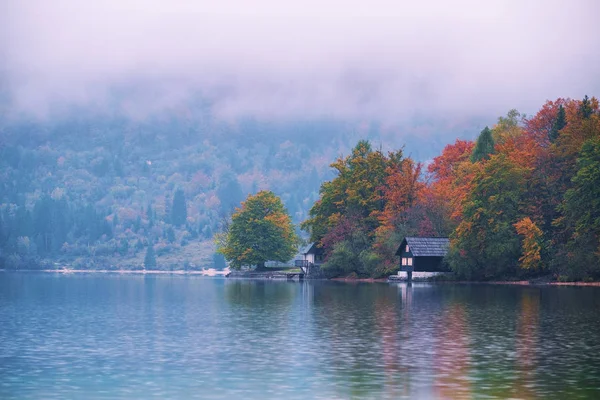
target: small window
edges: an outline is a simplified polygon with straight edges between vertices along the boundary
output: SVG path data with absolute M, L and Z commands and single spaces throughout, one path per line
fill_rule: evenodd
M 407 258 L 407 265 L 412 266 L 413 264 L 413 258 Z
M 407 258 L 403 257 L 402 260 L 402 264 L 403 266 L 407 265 Z
M 410 250 L 408 243 L 406 246 L 406 250 L 404 251 L 408 252 L 410 251 Z

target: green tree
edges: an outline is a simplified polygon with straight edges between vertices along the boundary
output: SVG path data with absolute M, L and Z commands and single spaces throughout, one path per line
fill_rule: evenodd
M 213 256 L 213 265 L 215 269 L 222 270 L 226 268 L 227 266 L 226 261 L 223 255 L 219 253 L 214 253 Z
M 176 237 L 174 229 L 173 230 L 172 226 L 170 226 L 166 229 L 165 234 L 165 235 L 169 243 L 174 243 L 176 239 Z
M 566 116 L 564 107 L 560 104 L 557 116 L 553 124 L 549 134 L 549 138 L 551 142 L 555 142 L 558 137 L 559 133 L 566 125 Z
M 221 211 L 229 213 L 243 200 L 243 195 L 241 187 L 236 176 L 232 173 L 228 171 L 221 176 L 217 190 L 217 195 L 221 204 Z
M 467 278 L 485 279 L 515 276 L 521 250 L 519 238 L 513 225 L 520 220 L 525 190 L 527 170 L 512 163 L 505 154 L 501 153 L 491 157 L 484 167 L 474 178 L 473 187 L 466 200 L 464 208 L 464 218 L 451 236 L 451 247 L 449 257 L 451 268 L 458 274 Z
M 568 256 L 567 262 L 571 270 L 567 272 L 574 278 L 596 277 L 600 275 L 600 138 L 594 138 L 585 142 L 580 153 L 577 163 L 578 170 L 572 181 L 574 186 L 565 193 L 564 201 L 560 208 L 564 214 L 563 223 L 572 234 L 567 244 Z
M 176 190 L 173 200 L 171 211 L 171 223 L 178 227 L 185 224 L 187 219 L 187 209 L 184 191 L 180 188 Z
M 273 193 L 269 191 L 261 191 L 254 195 L 250 195 L 234 213 L 227 231 L 217 235 L 215 239 L 217 243 L 217 251 L 225 256 L 232 268 L 237 269 L 244 265 L 256 265 L 258 270 L 263 269 L 266 261 L 276 261 L 285 262 L 290 260 L 297 251 L 297 245 L 299 241 L 289 215 L 280 199 Z
M 587 119 L 590 118 L 594 111 L 594 109 L 591 101 L 587 95 L 585 95 L 585 96 L 581 103 L 579 110 L 580 114 L 583 119 Z
M 154 224 L 155 214 L 154 216 L 154 211 L 152 208 L 151 204 L 148 204 L 146 211 L 146 215 L 148 219 L 149 223 L 149 225 L 151 228 Z
M 379 217 L 384 210 L 385 206 L 384 190 L 387 185 L 388 167 L 399 168 L 402 157 L 402 150 L 392 153 L 387 156 L 380 151 L 373 151 L 369 142 L 361 139 L 354 148 L 350 156 L 343 158 L 339 158 L 330 166 L 337 171 L 337 176 L 331 181 L 325 182 L 321 185 L 320 194 L 320 199 L 314 204 L 309 213 L 310 218 L 302 223 L 302 228 L 310 232 L 312 241 L 319 241 L 341 221 L 343 216 L 351 216 L 360 219 L 365 230 L 372 234 L 380 224 Z
M 149 243 L 146 254 L 144 260 L 144 268 L 147 269 L 155 268 L 156 266 L 156 259 L 152 243 Z
M 471 156 L 471 161 L 474 162 L 489 158 L 489 155 L 494 152 L 494 141 L 491 130 L 486 126 L 481 132 L 476 142 L 475 147 Z

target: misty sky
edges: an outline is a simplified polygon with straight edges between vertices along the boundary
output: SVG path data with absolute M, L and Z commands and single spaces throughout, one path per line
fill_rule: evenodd
M 184 107 L 192 96 L 201 96 L 212 103 L 214 113 L 225 118 L 248 116 L 270 119 L 338 118 L 398 121 L 416 115 L 501 115 L 512 107 L 531 114 L 547 99 L 600 94 L 600 1 L 512 0 L 422 0 L 405 2 L 398 0 L 307 0 L 291 2 L 281 0 L 219 1 L 188 0 L 2 0 L 0 7 L 0 72 L 11 110 L 47 117 L 76 105 L 100 111 L 116 101 L 123 110 L 138 116 Z

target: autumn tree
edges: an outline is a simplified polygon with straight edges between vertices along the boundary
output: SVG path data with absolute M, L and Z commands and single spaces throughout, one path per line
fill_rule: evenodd
M 472 179 L 474 171 L 470 158 L 474 145 L 472 141 L 457 140 L 454 144 L 447 145 L 443 150 L 441 155 L 434 158 L 428 169 L 430 184 L 428 188 L 429 196 L 431 202 L 447 209 L 444 218 L 448 220 L 448 224 L 457 224 L 462 215 L 462 205 L 470 189 L 470 183 Z
M 380 150 L 373 150 L 368 141 L 359 141 L 349 156 L 339 158 L 330 166 L 336 170 L 337 175 L 333 180 L 323 183 L 320 191 L 321 197 L 310 210 L 310 218 L 302 224 L 302 228 L 310 232 L 312 240 L 324 248 L 326 256 L 325 271 L 331 275 L 349 273 L 354 273 L 364 276 L 380 276 L 393 271 L 397 264 L 394 255 L 398 234 L 405 234 L 408 227 L 407 213 L 418 204 L 424 184 L 420 179 L 422 166 L 409 158 L 404 158 L 401 150 L 385 154 Z M 416 233 L 419 227 L 415 224 L 412 232 Z
M 451 245 L 449 258 L 451 267 L 459 275 L 469 278 L 485 279 L 502 276 L 514 276 L 520 252 L 520 244 L 513 225 L 520 219 L 526 172 L 523 168 L 510 162 L 506 155 L 501 153 L 492 156 L 486 163 L 483 169 L 477 173 L 473 181 L 473 187 L 465 202 L 464 218 L 451 236 Z
M 530 118 L 526 118 L 524 122 L 525 131 L 530 135 L 534 137 L 536 141 L 544 147 L 548 147 L 549 143 L 555 141 L 558 136 L 558 131 L 565 126 L 559 123 L 559 113 L 563 113 L 564 123 L 566 126 L 566 116 L 564 104 L 569 100 L 567 100 L 560 98 L 554 101 L 548 100 L 536 114 Z
M 245 265 L 248 266 L 255 265 L 257 270 L 265 269 L 265 261 L 274 261 L 285 262 L 290 260 L 295 255 L 299 241 L 289 215 L 280 199 L 272 191 L 261 191 L 254 195 L 250 195 L 233 214 L 227 231 L 216 236 L 217 251 L 225 256 L 231 268 L 238 269 Z
M 496 125 L 492 129 L 491 131 L 494 144 L 501 143 L 510 138 L 514 138 L 520 136 L 522 128 L 520 123 L 523 117 L 516 109 L 511 109 L 505 117 L 499 117 Z
M 521 256 L 519 259 L 520 267 L 529 270 L 539 270 L 542 266 L 542 257 L 543 235 L 542 230 L 529 217 L 525 217 L 518 222 L 514 224 L 514 226 L 517 232 L 522 238 L 521 247 L 522 247 Z
M 376 240 L 374 244 L 374 248 L 382 265 L 379 267 L 383 273 L 391 272 L 396 268 L 397 262 L 395 254 L 398 244 L 404 236 L 414 235 L 424 230 L 430 233 L 433 229 L 433 225 L 429 219 L 431 213 L 424 206 L 423 198 L 425 185 L 421 179 L 422 163 L 415 163 L 411 158 L 395 158 L 391 157 L 387 168 L 383 193 L 385 206 L 379 217 L 380 224 L 376 230 Z M 431 207 L 434 203 L 426 203 Z
M 362 221 L 366 229 L 372 232 L 379 226 L 379 217 L 385 206 L 384 191 L 386 184 L 386 169 L 391 159 L 401 159 L 402 151 L 392 153 L 386 157 L 381 151 L 373 151 L 369 141 L 360 141 L 352 151 L 351 155 L 339 158 L 330 166 L 335 170 L 337 175 L 333 180 L 323 183 L 320 190 L 320 199 L 314 204 L 309 213 L 310 218 L 302 223 L 301 227 L 309 232 L 311 241 L 320 242 L 327 232 L 340 222 L 342 216 L 352 215 Z

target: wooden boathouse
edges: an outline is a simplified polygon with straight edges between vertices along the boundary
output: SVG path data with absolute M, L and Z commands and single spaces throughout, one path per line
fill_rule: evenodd
M 412 272 L 450 272 L 449 268 L 444 262 L 444 258 L 448 252 L 449 242 L 449 238 L 431 237 L 405 237 L 395 254 L 400 257 L 400 271 L 407 272 L 408 280 L 412 280 Z
M 310 243 L 300 251 L 303 258 L 299 260 L 295 260 L 295 266 L 301 268 L 302 272 L 308 276 L 313 275 L 320 270 L 320 266 L 324 260 L 324 251 L 322 247 L 318 247 L 316 243 Z

